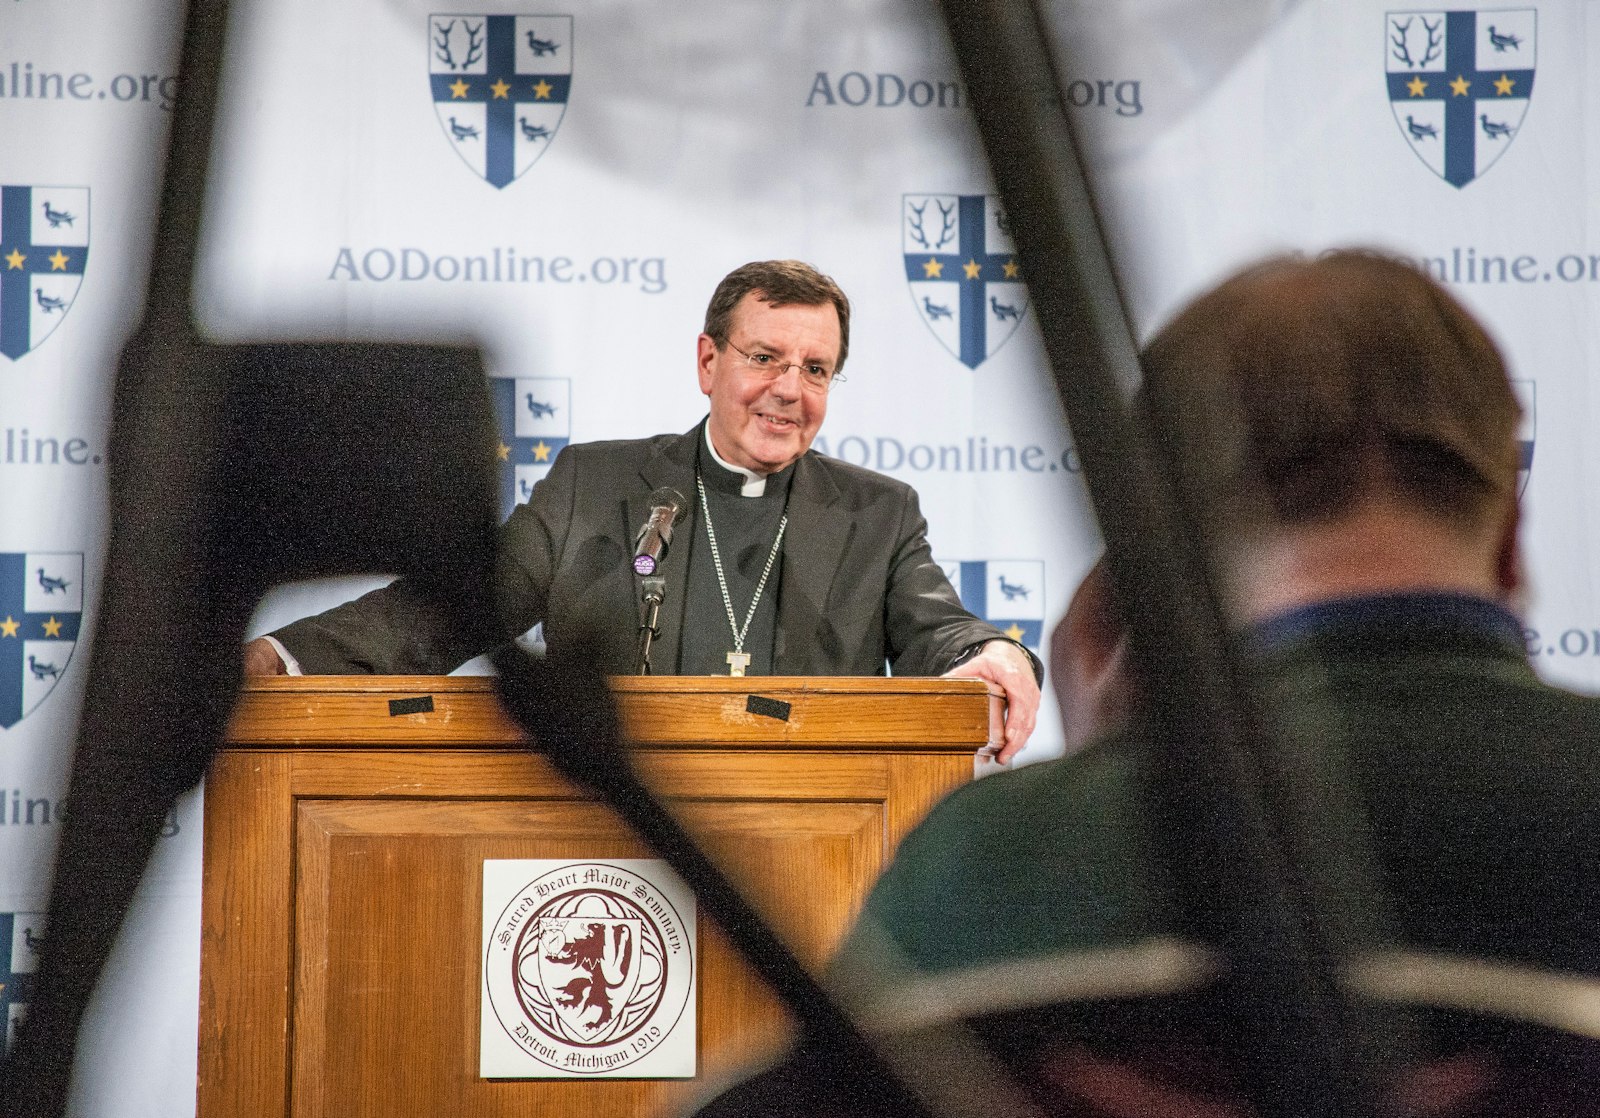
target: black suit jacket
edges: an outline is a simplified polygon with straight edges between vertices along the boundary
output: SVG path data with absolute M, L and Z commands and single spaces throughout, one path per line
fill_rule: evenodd
M 702 427 L 683 434 L 569 446 L 501 529 L 496 629 L 486 639 L 455 636 L 404 581 L 273 633 L 309 673 L 439 673 L 460 665 L 494 639 L 511 639 L 542 620 L 546 642 L 553 648 L 580 638 L 597 641 L 606 671 L 622 675 L 633 671 L 639 595 L 630 563 L 634 537 L 648 516 L 648 496 L 663 485 L 691 495 Z M 797 464 L 788 500 L 789 521 L 778 578 L 778 612 L 773 665 L 779 675 L 883 675 L 887 662 L 898 675 L 939 675 L 974 645 L 1005 636 L 961 607 L 957 594 L 932 556 L 916 494 L 909 485 L 809 451 Z M 677 673 L 689 547 L 671 548 L 662 568 L 668 588 L 651 663 L 658 674 Z M 691 496 L 691 513 L 675 530 L 681 534 L 700 530 Z

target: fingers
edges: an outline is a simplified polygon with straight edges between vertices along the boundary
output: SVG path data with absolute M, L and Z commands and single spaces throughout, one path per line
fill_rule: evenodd
M 1009 642 L 996 640 L 985 644 L 978 654 L 945 674 L 960 677 L 981 678 L 997 685 L 1005 692 L 1007 707 L 1001 748 L 996 757 L 997 762 L 1007 763 L 1025 746 L 1036 725 L 1040 695 L 1031 662 L 1022 650 Z
M 1040 695 L 1030 669 L 1022 674 L 1021 678 L 1000 683 L 1007 693 L 1007 707 L 1005 727 L 1004 744 L 996 759 L 1003 764 L 1007 763 L 1025 746 L 1035 728 L 1040 701 Z
M 282 675 L 286 673 L 286 668 L 271 643 L 263 638 L 256 638 L 245 645 L 243 652 L 243 664 L 242 669 L 244 677 L 258 677 Z

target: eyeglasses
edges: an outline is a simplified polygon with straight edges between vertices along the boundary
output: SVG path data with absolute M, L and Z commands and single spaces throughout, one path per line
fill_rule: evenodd
M 730 341 L 726 344 L 744 358 L 747 366 L 761 374 L 765 379 L 774 380 L 783 375 L 791 368 L 798 370 L 802 386 L 809 391 L 819 393 L 827 392 L 833 384 L 845 381 L 842 374 L 830 370 L 827 366 L 815 363 L 799 364 L 782 362 L 773 355 L 761 352 L 751 353 L 745 351 Z

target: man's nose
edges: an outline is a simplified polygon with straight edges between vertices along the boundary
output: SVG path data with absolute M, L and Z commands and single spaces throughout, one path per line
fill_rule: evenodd
M 799 364 L 786 364 L 770 382 L 771 391 L 785 400 L 798 399 L 803 389 L 803 375 Z

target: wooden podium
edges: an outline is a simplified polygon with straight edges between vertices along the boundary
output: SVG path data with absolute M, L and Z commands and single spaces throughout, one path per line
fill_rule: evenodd
M 617 859 L 653 856 L 608 809 L 581 794 L 535 754 L 499 707 L 490 679 L 326 677 L 267 680 L 247 688 L 206 785 L 198 1118 L 389 1118 L 393 1115 L 471 1115 L 475 1118 L 672 1113 L 704 1095 L 740 1064 L 785 1039 L 787 1017 L 707 918 L 699 920 L 697 1079 L 485 1079 L 478 1077 L 485 858 Z M 976 680 L 658 677 L 617 679 L 613 687 L 641 770 L 810 964 L 823 963 L 900 839 L 943 793 L 972 777 L 974 754 L 998 727 L 1000 698 Z

